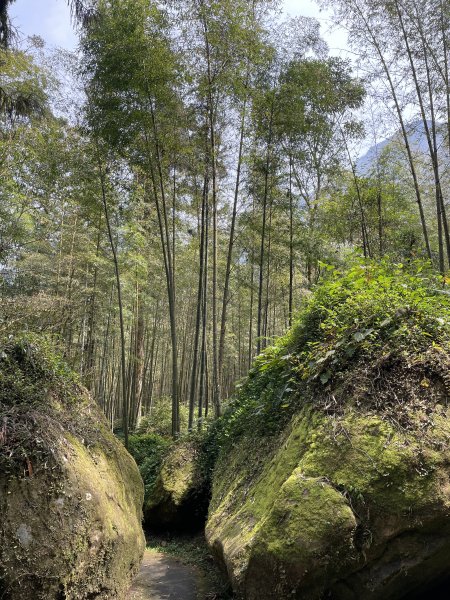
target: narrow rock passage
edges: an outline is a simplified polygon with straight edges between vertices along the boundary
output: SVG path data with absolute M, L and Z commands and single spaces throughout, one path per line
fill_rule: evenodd
M 139 575 L 136 578 L 128 596 L 128 600 L 198 600 L 198 591 L 199 575 L 194 568 L 184 565 L 180 562 L 166 555 L 148 551 L 146 550 Z

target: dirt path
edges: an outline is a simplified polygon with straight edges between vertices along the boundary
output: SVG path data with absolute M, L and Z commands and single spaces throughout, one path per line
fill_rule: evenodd
M 199 573 L 192 567 L 184 565 L 180 562 L 166 555 L 150 551 L 146 551 L 139 575 L 136 578 L 128 596 L 128 600 L 198 600 L 198 591 L 201 583 Z

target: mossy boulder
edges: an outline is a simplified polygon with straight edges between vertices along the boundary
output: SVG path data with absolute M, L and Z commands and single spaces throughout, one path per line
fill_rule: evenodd
M 169 451 L 172 444 L 172 440 L 155 434 L 134 434 L 129 437 L 129 451 L 137 463 L 140 472 L 144 483 L 144 506 L 150 500 L 153 494 L 156 481 L 158 477 L 165 457 Z
M 450 306 L 447 298 L 436 293 L 425 283 L 400 274 L 397 281 L 378 281 L 376 270 L 365 269 L 354 276 L 316 293 L 291 333 L 259 358 L 236 400 L 218 428 L 219 453 L 213 476 L 212 498 L 206 530 L 208 542 L 227 571 L 237 596 L 249 600 L 279 598 L 354 600 L 395 600 L 420 593 L 450 575 Z
M 170 530 L 197 531 L 205 522 L 209 497 L 209 489 L 202 469 L 201 450 L 197 441 L 188 439 L 173 444 L 167 453 L 152 488 L 147 495 L 144 507 L 144 515 L 145 525 L 152 530 Z
M 141 524 L 143 493 L 143 484 L 134 460 L 110 431 L 107 422 L 87 392 L 77 384 L 73 376 L 45 342 L 21 339 L 3 344 L 0 350 L 0 546 L 0 595 L 4 600 L 101 599 L 123 599 L 140 564 L 145 545 Z

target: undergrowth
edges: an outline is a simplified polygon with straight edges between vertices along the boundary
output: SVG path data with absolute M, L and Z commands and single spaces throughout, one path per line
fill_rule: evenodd
M 245 432 L 252 431 L 252 435 L 261 437 L 279 433 L 306 402 L 316 405 L 325 404 L 330 397 L 338 404 L 333 392 L 350 379 L 364 378 L 364 371 L 377 361 L 387 361 L 394 356 L 409 365 L 411 361 L 422 361 L 424 373 L 430 363 L 438 364 L 440 355 L 446 358 L 450 348 L 450 298 L 442 288 L 442 279 L 435 274 L 425 262 L 407 265 L 366 261 L 343 273 L 332 267 L 326 267 L 326 277 L 302 307 L 291 330 L 257 357 L 247 379 L 239 385 L 237 393 L 223 417 L 211 426 L 204 442 L 211 468 L 219 451 L 233 442 Z
M 144 504 L 145 505 L 152 492 L 164 459 L 172 444 L 171 440 L 155 434 L 136 434 L 129 437 L 129 446 L 128 450 L 135 460 L 137 464 L 143 480 L 145 489 Z
M 338 412 L 353 404 L 362 408 L 363 403 L 378 414 L 403 428 L 414 427 L 410 421 L 420 410 L 426 419 L 450 388 L 449 365 L 450 335 L 450 299 L 442 288 L 442 281 L 424 264 L 401 265 L 366 261 L 343 273 L 328 266 L 325 278 L 300 309 L 293 328 L 256 358 L 248 376 L 238 387 L 235 397 L 222 417 L 209 425 L 203 433 L 190 434 L 188 438 L 198 449 L 196 465 L 203 488 L 208 492 L 218 455 L 230 449 L 242 435 L 251 432 L 256 451 L 274 443 L 295 415 L 307 404 L 326 412 Z M 152 433 L 142 433 L 130 437 L 130 451 L 138 464 L 145 483 L 146 499 L 150 497 L 165 457 L 172 447 L 173 441 Z
M 172 438 L 172 402 L 171 397 L 164 396 L 154 399 L 149 413 L 142 418 L 136 432 L 137 435 L 151 434 L 167 438 Z M 179 408 L 180 430 L 186 430 L 188 425 L 188 407 L 182 404 Z
M 89 403 L 79 384 L 77 377 L 54 349 L 54 344 L 45 337 L 28 334 L 0 341 L 0 470 L 3 474 L 27 477 L 33 475 L 38 469 L 53 470 L 59 467 L 57 457 L 62 448 L 55 441 L 61 439 L 64 430 L 82 439 L 85 445 L 96 444 L 98 437 L 98 425 L 83 417 Z

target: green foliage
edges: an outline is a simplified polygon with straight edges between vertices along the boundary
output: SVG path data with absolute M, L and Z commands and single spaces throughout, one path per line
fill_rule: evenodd
M 408 266 L 386 262 L 379 264 L 369 261 L 357 264 L 344 273 L 322 264 L 326 276 L 299 313 L 295 325 L 287 334 L 257 357 L 247 379 L 238 388 L 238 393 L 223 417 L 210 428 L 205 442 L 214 458 L 225 446 L 247 431 L 252 431 L 254 435 L 269 435 L 279 432 L 301 406 L 317 397 L 331 385 L 341 381 L 348 371 L 363 363 L 394 352 L 404 356 L 424 354 L 430 347 L 439 352 L 450 345 L 450 301 L 445 292 L 440 292 L 441 281 L 425 263 L 415 263 Z
M 387 256 L 394 260 L 402 261 L 424 256 L 421 226 L 417 216 L 417 209 L 414 202 L 414 192 L 409 184 L 407 166 L 402 164 L 398 148 L 388 144 L 381 153 L 374 171 L 364 176 L 358 176 L 356 182 L 352 173 L 344 173 L 323 198 L 319 215 L 320 229 L 325 240 L 333 240 L 335 247 L 343 258 L 356 241 L 362 239 L 361 218 L 364 217 L 367 252 L 373 258 Z M 432 221 L 432 213 L 426 218 Z
M 49 391 L 53 386 L 59 389 L 58 398 L 68 400 L 72 397 L 73 388 L 77 383 L 77 377 L 62 359 L 60 355 L 55 349 L 55 343 L 44 336 L 40 337 L 32 334 L 23 334 L 23 335 L 0 342 L 0 408 L 11 407 L 22 404 L 30 405 L 45 402 Z
M 446 295 L 439 293 L 440 281 L 426 263 L 414 263 L 407 266 L 386 262 L 368 262 L 356 265 L 345 273 L 329 268 L 328 280 L 318 288 L 306 307 L 300 314 L 296 324 L 286 340 L 286 349 L 293 354 L 293 371 L 304 380 L 321 378 L 323 385 L 358 359 L 363 358 L 367 359 L 381 352 L 422 353 L 431 345 L 438 348 L 449 343 L 450 304 Z
M 177 78 L 175 56 L 171 49 L 168 34 L 168 25 L 163 12 L 156 3 L 143 0 L 115 0 L 111 2 L 99 1 L 97 17 L 88 27 L 88 34 L 83 37 L 83 48 L 85 55 L 85 70 L 90 79 L 90 102 L 88 116 L 92 128 L 111 145 L 123 149 L 129 144 L 137 140 L 140 132 L 153 130 L 152 117 L 155 105 L 168 116 L 176 110 L 175 89 Z
M 144 502 L 146 502 L 153 489 L 154 484 L 159 473 L 163 460 L 167 453 L 171 445 L 170 441 L 158 435 L 152 434 L 136 434 L 129 437 L 129 446 L 128 450 L 135 460 L 139 468 L 144 484 L 145 493 Z
M 137 432 L 139 434 L 153 434 L 167 438 L 171 438 L 172 432 L 171 426 L 172 418 L 171 397 L 163 397 L 155 399 L 152 407 L 149 413 L 141 419 Z M 180 405 L 179 410 L 180 426 L 183 431 L 187 429 L 188 419 L 188 407 L 184 405 Z
M 7 115 L 11 118 L 20 117 L 30 117 L 44 114 L 48 107 L 48 98 L 47 94 L 48 78 L 44 70 L 38 67 L 31 56 L 23 52 L 0 49 L 0 116 Z
M 172 250 L 175 266 L 175 314 L 181 403 L 188 401 L 192 361 L 192 317 L 195 312 L 202 232 L 201 203 L 214 215 L 213 165 L 207 147 L 214 137 L 218 218 L 210 239 L 217 242 L 217 293 L 222 299 L 230 247 L 230 267 L 221 379 L 223 399 L 233 393 L 235 380 L 245 375 L 258 342 L 256 299 L 261 290 L 262 338 L 272 339 L 285 329 L 291 302 L 296 307 L 326 269 L 318 261 L 343 266 L 366 239 L 369 255 L 407 261 L 423 252 L 422 232 L 410 180 L 398 143 L 383 150 L 368 177 L 353 178 L 343 165 L 348 161 L 342 134 L 349 142 L 360 134 L 358 110 L 365 94 L 348 61 L 327 57 L 318 21 L 300 18 L 280 26 L 271 22 L 278 3 L 272 0 L 159 3 L 153 0 L 99 0 L 97 14 L 82 31 L 83 58 L 78 86 L 87 92 L 84 127 L 76 126 L 70 116 L 76 92 L 62 109 L 69 121 L 53 117 L 37 105 L 62 106 L 64 99 L 55 102 L 55 83 L 48 73 L 46 52 L 0 52 L 0 102 L 3 110 L 0 139 L 0 291 L 2 295 L 0 334 L 19 330 L 50 331 L 64 342 L 64 354 L 111 420 L 121 413 L 114 374 L 121 360 L 116 285 L 102 203 L 99 158 L 119 263 L 130 377 L 147 409 L 152 396 L 170 394 L 170 323 L 163 247 Z M 245 386 L 249 410 L 242 399 L 229 414 L 231 429 L 246 428 L 252 416 L 268 431 L 278 431 L 280 421 L 288 419 L 302 382 L 312 377 L 325 387 L 344 364 L 343 347 L 324 347 L 320 356 L 312 346 L 310 359 L 277 343 L 256 361 L 253 374 Z M 140 430 L 164 436 L 170 434 L 171 406 L 157 402 Z M 425 215 L 433 252 L 436 248 L 436 213 L 430 187 L 423 185 Z M 213 329 L 207 322 L 205 354 L 200 353 L 210 398 L 213 380 L 206 367 L 214 364 Z M 209 322 L 213 286 L 207 285 L 204 308 Z M 20 97 L 39 100 L 34 111 L 19 104 Z M 232 188 L 238 205 L 236 224 L 232 224 Z M 235 164 L 242 127 L 242 165 Z M 352 341 L 359 349 L 372 338 Z M 145 331 L 145 349 L 135 326 Z M 134 389 L 130 389 L 131 404 L 137 406 Z M 188 429 L 181 406 L 182 429 Z
M 362 84 L 352 78 L 349 66 L 344 60 L 332 56 L 326 60 L 310 59 L 292 61 L 281 76 L 281 83 L 279 91 L 279 103 L 278 126 L 280 130 L 280 134 L 292 144 L 291 150 L 295 153 L 297 143 L 299 147 L 299 153 L 304 161 L 308 156 L 302 154 L 308 137 L 316 139 L 322 136 L 321 144 L 328 145 L 332 136 L 336 134 L 336 121 L 337 115 L 343 116 L 348 110 L 360 107 L 363 101 L 365 93 Z M 355 121 L 350 121 L 348 125 L 356 125 Z

